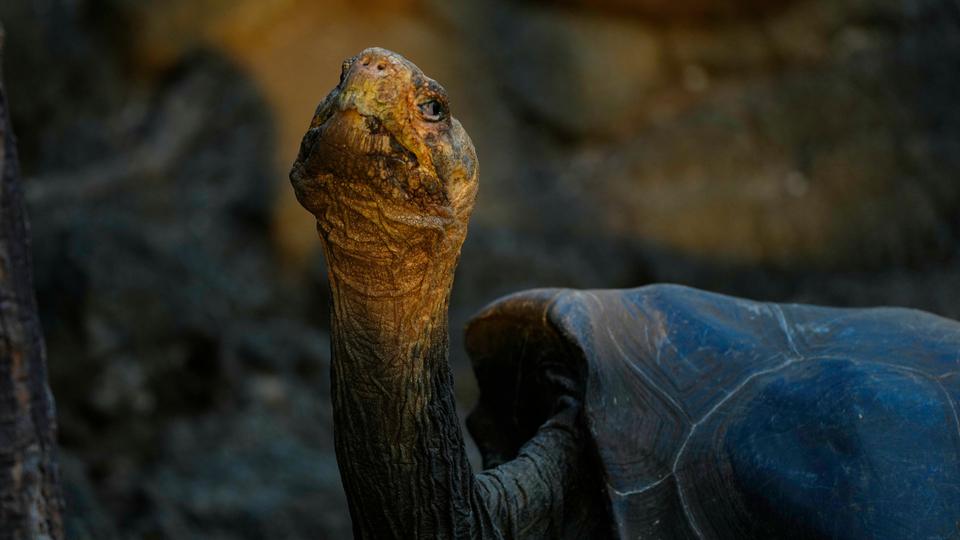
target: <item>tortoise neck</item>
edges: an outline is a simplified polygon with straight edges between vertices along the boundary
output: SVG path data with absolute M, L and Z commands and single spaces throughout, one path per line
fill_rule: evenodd
M 336 450 L 357 538 L 388 538 L 401 534 L 413 537 L 461 537 L 456 529 L 465 525 L 464 515 L 468 515 L 472 473 L 467 460 L 452 391 L 452 377 L 448 362 L 448 331 L 447 314 L 455 260 L 438 259 L 427 265 L 417 265 L 417 277 L 402 271 L 402 264 L 367 263 L 361 270 L 355 259 L 347 266 L 328 250 L 332 304 L 332 385 Z

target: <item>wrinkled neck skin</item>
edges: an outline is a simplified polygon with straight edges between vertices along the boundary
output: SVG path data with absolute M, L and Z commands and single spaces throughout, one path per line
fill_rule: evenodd
M 337 457 L 357 538 L 554 538 L 563 536 L 564 501 L 581 455 L 582 440 L 575 425 L 577 405 L 561 407 L 512 461 L 475 476 L 470 469 L 455 407 L 449 362 L 447 314 L 453 277 L 476 191 L 476 157 L 466 132 L 451 116 L 419 124 L 417 104 L 430 95 L 446 101 L 442 89 L 401 56 L 379 49 L 369 49 L 346 63 L 340 85 L 321 103 L 290 176 L 300 202 L 317 217 L 317 227 L 327 261 L 332 298 L 332 387 Z
M 333 350 L 332 387 L 337 455 L 357 538 L 562 538 L 564 498 L 580 456 L 581 441 L 575 426 L 577 409 L 571 406 L 546 423 L 515 460 L 475 476 L 468 462 L 453 396 L 453 382 L 448 360 L 447 312 L 458 248 L 441 242 L 435 257 L 413 257 L 419 250 L 396 245 L 382 251 L 383 258 L 365 259 L 333 242 L 323 226 L 319 227 L 328 263 L 333 302 Z
M 381 251 L 375 260 L 358 256 L 332 241 L 321 225 L 321 234 L 328 263 L 333 302 L 333 368 L 332 383 L 336 447 L 357 538 L 468 537 L 469 527 L 463 529 L 471 513 L 471 473 L 464 451 L 451 389 L 452 381 L 447 359 L 448 347 L 447 309 L 456 253 L 438 253 L 436 258 L 423 257 L 417 246 L 394 245 Z M 365 228 L 363 223 L 344 223 L 346 230 Z M 373 218 L 380 224 L 390 220 L 379 214 Z

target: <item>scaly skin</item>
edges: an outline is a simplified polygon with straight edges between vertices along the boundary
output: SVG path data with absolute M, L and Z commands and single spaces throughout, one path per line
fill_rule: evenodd
M 514 460 L 475 476 L 470 469 L 454 404 L 448 356 L 447 312 L 453 276 L 478 187 L 478 166 L 473 145 L 460 123 L 450 115 L 445 90 L 399 54 L 372 47 L 344 63 L 340 82 L 319 105 L 290 174 L 299 202 L 315 216 L 328 267 L 332 294 L 332 376 L 336 450 L 357 538 L 552 538 L 574 533 L 563 516 L 576 491 L 575 468 L 582 456 L 582 442 L 577 425 L 578 402 L 569 396 L 559 399 L 556 411 Z

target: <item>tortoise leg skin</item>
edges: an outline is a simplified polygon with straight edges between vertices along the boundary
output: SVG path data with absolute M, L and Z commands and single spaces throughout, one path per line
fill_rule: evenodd
M 328 266 L 332 298 L 332 387 L 337 457 L 357 538 L 552 538 L 584 535 L 585 504 L 578 499 L 581 483 L 575 473 L 584 458 L 584 439 L 578 423 L 582 395 L 572 383 L 554 386 L 562 391 L 544 398 L 552 403 L 531 439 L 514 453 L 511 461 L 475 476 L 468 463 L 454 403 L 448 356 L 447 312 L 454 271 L 477 190 L 478 164 L 470 138 L 450 112 L 445 90 L 402 56 L 382 49 L 368 49 L 344 63 L 340 82 L 319 105 L 290 174 L 299 202 L 314 215 Z

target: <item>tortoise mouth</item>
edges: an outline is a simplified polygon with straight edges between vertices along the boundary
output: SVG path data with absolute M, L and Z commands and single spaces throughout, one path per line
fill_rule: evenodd
M 402 188 L 404 178 L 419 172 L 420 162 L 416 154 L 401 143 L 400 139 L 376 116 L 359 113 L 356 109 L 349 108 L 331 112 L 323 122 L 310 128 L 304 136 L 298 157 L 294 164 L 291 175 L 295 175 L 297 180 L 302 181 L 325 174 L 331 175 L 343 182 L 365 182 L 379 184 L 393 184 Z

